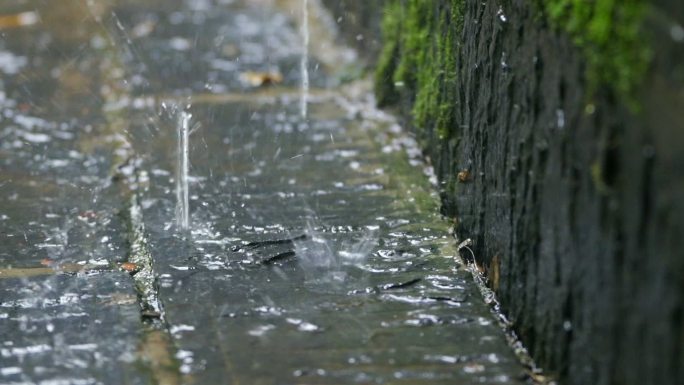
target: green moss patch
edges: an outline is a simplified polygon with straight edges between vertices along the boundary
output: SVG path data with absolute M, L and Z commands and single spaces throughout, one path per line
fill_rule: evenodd
M 650 63 L 652 54 L 642 28 L 647 7 L 646 0 L 596 0 L 592 1 L 582 0 L 544 0 L 539 3 L 551 24 L 569 34 L 575 44 L 583 51 L 587 64 L 587 79 L 590 93 L 594 93 L 598 87 L 607 86 L 631 106 L 636 106 L 635 92 L 643 80 Z
M 463 0 L 439 1 L 409 0 L 405 1 L 391 0 L 386 5 L 383 23 L 384 47 L 376 72 L 376 89 L 379 105 L 384 106 L 393 104 L 400 100 L 402 95 L 412 102 L 412 114 L 416 128 L 421 131 L 435 131 L 442 140 L 454 134 L 455 93 L 457 89 L 457 59 L 462 21 Z
M 376 92 L 380 106 L 388 106 L 406 99 L 412 107 L 413 122 L 419 131 L 434 130 L 442 140 L 455 135 L 455 95 L 458 85 L 457 71 L 458 47 L 462 40 L 462 26 L 463 0 L 388 0 L 385 5 L 383 23 L 384 48 L 378 63 L 376 74 Z M 567 34 L 581 51 L 587 64 L 586 76 L 589 98 L 601 87 L 611 91 L 621 100 L 631 107 L 638 107 L 636 91 L 643 80 L 651 62 L 652 53 L 643 29 L 644 20 L 648 5 L 646 0 L 535 0 L 544 18 L 551 25 Z

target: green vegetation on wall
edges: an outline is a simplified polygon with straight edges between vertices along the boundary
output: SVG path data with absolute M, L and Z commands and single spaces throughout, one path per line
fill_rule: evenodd
M 455 93 L 457 89 L 457 58 L 462 26 L 461 14 L 464 0 L 439 1 L 407 0 L 409 1 L 389 0 L 386 6 L 383 22 L 384 48 L 380 58 L 376 75 L 376 89 L 379 105 L 384 106 L 394 104 L 400 99 L 400 95 L 406 95 L 412 102 L 412 114 L 415 126 L 421 129 L 434 128 L 441 139 L 454 135 L 455 115 Z
M 402 7 L 400 2 L 395 0 L 389 0 L 385 6 L 382 23 L 383 47 L 378 60 L 375 81 L 375 89 L 379 106 L 384 107 L 394 104 L 399 101 L 399 96 L 392 81 L 396 68 L 400 52 L 400 46 L 402 18 Z
M 415 126 L 418 130 L 435 131 L 442 140 L 455 136 L 455 94 L 458 88 L 457 62 L 459 46 L 462 40 L 462 28 L 463 0 L 388 0 L 385 5 L 383 21 L 384 46 L 378 64 L 376 75 L 376 92 L 380 106 L 389 106 L 403 100 L 410 101 Z M 647 7 L 646 0 L 535 0 L 542 11 L 543 16 L 551 25 L 567 34 L 584 55 L 587 66 L 586 77 L 589 97 L 602 87 L 606 87 L 631 107 L 637 107 L 635 94 L 648 69 L 651 58 L 651 53 L 642 29 L 643 21 Z
M 582 50 L 587 62 L 587 79 L 590 93 L 594 93 L 599 86 L 607 86 L 615 91 L 617 95 L 629 104 L 634 105 L 635 92 L 645 75 L 651 60 L 651 52 L 642 28 L 647 7 L 646 0 L 539 0 L 545 15 L 553 25 L 569 34 L 575 44 Z

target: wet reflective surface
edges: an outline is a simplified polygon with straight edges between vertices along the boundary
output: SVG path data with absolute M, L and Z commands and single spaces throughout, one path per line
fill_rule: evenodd
M 0 143 L 0 383 L 247 383 L 406 383 L 453 384 L 522 382 L 523 371 L 469 273 L 456 256 L 455 243 L 438 212 L 438 200 L 415 142 L 398 128 L 392 118 L 370 108 L 363 85 L 340 86 L 341 73 L 355 63 L 340 47 L 341 61 L 325 55 L 333 44 L 312 35 L 310 68 L 312 89 L 307 120 L 300 117 L 299 70 L 303 49 L 298 27 L 299 1 L 206 1 L 68 1 L 62 2 L 16 1 L 3 4 L 2 13 L 39 15 L 0 30 L 0 69 L 2 76 Z M 189 139 L 189 232 L 180 231 L 176 223 L 177 111 L 191 112 L 193 129 Z M 324 20 L 314 19 L 311 30 L 326 28 Z

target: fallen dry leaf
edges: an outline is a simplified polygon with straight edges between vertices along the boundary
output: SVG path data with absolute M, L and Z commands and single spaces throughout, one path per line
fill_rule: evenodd
M 459 181 L 459 182 L 464 183 L 469 181 L 470 179 L 470 172 L 467 170 L 463 170 L 458 173 L 457 177 Z
M 252 87 L 259 87 L 278 84 L 283 81 L 283 77 L 280 73 L 276 72 L 262 72 L 248 71 L 240 74 L 240 79 L 243 83 Z
M 120 265 L 121 269 L 130 273 L 135 273 L 139 271 L 139 269 L 138 265 L 134 263 L 126 262 L 127 263 L 123 263 Z
M 46 266 L 52 266 L 54 264 L 54 260 L 53 260 L 49 258 L 45 258 L 40 261 L 40 263 L 41 265 Z
M 0 15 L 0 29 L 7 29 L 16 28 L 20 27 L 33 25 L 37 23 L 40 19 L 37 13 L 32 11 L 25 12 L 14 14 Z

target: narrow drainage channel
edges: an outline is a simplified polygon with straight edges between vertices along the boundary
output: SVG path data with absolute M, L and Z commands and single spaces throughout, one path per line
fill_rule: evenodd
M 154 270 L 154 260 L 149 247 L 144 225 L 142 208 L 139 203 L 139 198 L 137 192 L 131 192 L 126 207 L 125 213 L 128 230 L 129 251 L 128 262 L 137 295 L 143 326 L 143 333 L 138 351 L 139 356 L 152 372 L 153 378 L 157 384 L 168 384 L 172 385 L 184 383 L 180 370 L 180 363 L 176 358 L 177 349 L 173 343 L 169 326 L 166 322 L 163 305 L 158 294 L 158 283 Z
M 150 371 L 155 383 L 174 385 L 184 383 L 180 370 L 180 364 L 176 357 L 177 350 L 173 343 L 164 315 L 163 306 L 159 298 L 153 258 L 149 247 L 144 224 L 142 208 L 139 203 L 139 191 L 145 176 L 144 171 L 139 169 L 139 161 L 127 140 L 121 133 L 125 132 L 126 120 L 116 111 L 108 111 L 105 115 L 114 132 L 119 133 L 113 143 L 118 157 L 116 164 L 112 167 L 114 183 L 118 184 L 121 192 L 122 212 L 127 233 L 127 261 L 119 266 L 129 272 L 133 281 L 143 325 L 137 353 L 139 358 Z
M 484 301 L 489 307 L 492 314 L 505 336 L 507 342 L 520 362 L 526 370 L 526 374 L 531 382 L 538 385 L 549 385 L 556 384 L 554 379 L 545 375 L 543 368 L 539 367 L 531 356 L 528 350 L 515 332 L 511 322 L 502 311 L 500 303 L 496 296 L 496 293 L 489 287 L 487 278 L 483 273 L 481 269 L 475 262 L 471 255 L 465 256 L 462 254 L 464 249 L 471 253 L 473 252 L 470 248 L 471 240 L 467 239 L 457 245 L 457 251 L 462 264 L 471 274 L 473 279 L 481 294 Z
M 128 128 L 131 123 L 125 107 L 120 105 L 119 101 L 130 99 L 131 91 L 124 80 L 127 68 L 118 49 L 122 37 L 114 33 L 108 36 L 100 36 L 101 39 L 111 38 L 113 45 L 105 47 L 102 51 L 110 59 L 102 70 L 110 91 L 102 94 L 105 102 L 103 113 L 111 134 L 110 142 L 116 155 L 110 174 L 112 180 L 120 190 L 123 217 L 127 233 L 127 261 L 120 265 L 122 269 L 128 271 L 131 275 L 139 306 L 142 328 L 137 353 L 139 359 L 150 372 L 155 383 L 175 385 L 190 382 L 184 381 L 180 371 L 180 363 L 176 357 L 178 351 L 173 342 L 168 324 L 165 319 L 163 305 L 159 298 L 153 258 L 146 233 L 139 193 L 147 178 L 146 173 L 140 167 L 141 159 L 136 153 L 129 141 Z M 112 13 L 113 21 L 118 20 L 115 13 Z

